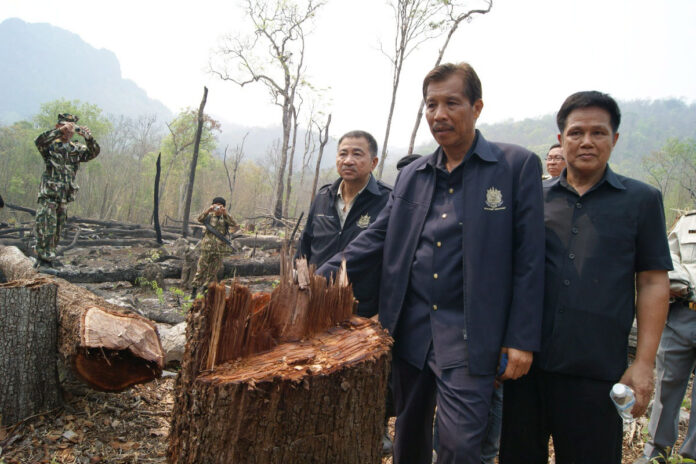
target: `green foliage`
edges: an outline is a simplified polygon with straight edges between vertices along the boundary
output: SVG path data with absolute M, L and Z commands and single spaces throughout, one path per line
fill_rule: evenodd
M 47 130 L 54 127 L 57 122 L 57 116 L 61 113 L 70 113 L 79 116 L 78 126 L 88 126 L 96 140 L 103 139 L 112 128 L 112 123 L 102 114 L 102 110 L 96 105 L 82 102 L 78 100 L 71 100 L 60 99 L 42 104 L 39 113 L 34 116 L 34 122 L 41 131 Z
M 683 457 L 679 455 L 670 455 L 668 458 L 663 455 L 659 455 L 661 456 L 651 459 L 650 462 L 652 464 L 659 464 L 664 463 L 671 464 L 696 463 L 693 459 Z
M 160 304 L 164 304 L 164 290 L 160 287 L 156 281 L 150 281 L 143 277 L 137 277 L 135 283 L 143 288 L 151 288 L 155 293 L 157 297 Z
M 192 305 L 193 301 L 187 293 L 183 290 L 177 287 L 170 287 L 169 291 L 176 296 L 178 304 L 179 304 L 181 309 L 180 313 L 185 314 L 189 310 Z

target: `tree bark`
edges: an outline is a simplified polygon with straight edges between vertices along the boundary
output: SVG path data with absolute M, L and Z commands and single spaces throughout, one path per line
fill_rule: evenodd
M 153 216 L 154 226 L 156 234 L 156 239 L 157 243 L 161 244 L 163 243 L 162 236 L 162 232 L 160 227 L 159 216 L 159 184 L 161 172 L 161 153 L 159 153 L 156 163 L 156 172 L 154 184 L 154 203 Z
M 40 277 L 32 280 L 18 281 L 0 285 L 0 332 L 2 336 L 0 343 L 0 426 L 12 424 L 30 416 L 56 408 L 63 405 L 59 387 L 56 360 L 57 334 L 58 330 L 57 311 L 57 286 L 47 279 Z
M 207 98 L 208 90 L 204 85 L 204 93 L 199 107 L 198 118 L 198 123 L 193 154 L 190 166 L 189 179 L 186 195 L 183 219 L 182 234 L 185 238 L 188 234 L 188 226 L 192 196 L 193 192 L 195 177 L 195 173 L 197 165 L 200 143 L 204 121 L 204 113 L 203 113 Z
M 163 367 L 164 355 L 155 325 L 145 318 L 128 312 L 120 307 L 109 303 L 85 289 L 58 278 L 50 278 L 46 276 L 46 280 L 58 285 L 58 316 L 59 320 L 58 351 L 77 376 L 93 388 L 105 391 L 121 391 L 135 384 L 149 381 L 160 376 Z M 40 277 L 29 260 L 16 247 L 0 247 L 0 271 L 10 280 Z
M 324 128 L 317 126 L 318 127 L 320 146 L 314 176 L 310 201 L 310 205 L 313 200 L 316 193 L 320 169 L 320 167 L 324 149 L 329 140 L 328 134 L 329 128 L 331 121 L 331 114 L 329 114 L 327 120 L 326 124 Z
M 187 345 L 177 386 L 168 454 L 170 463 L 218 463 L 241 462 L 268 463 L 380 463 L 386 388 L 389 367 L 391 339 L 376 321 L 350 315 L 353 304 L 352 292 L 344 276 L 327 288 L 324 279 L 307 272 L 306 263 L 298 265 L 298 285 L 288 278 L 289 265 L 283 260 L 281 282 L 272 294 L 251 294 L 245 287 L 235 284 L 228 295 L 223 285 L 212 285 L 204 301 L 199 300 L 188 316 Z

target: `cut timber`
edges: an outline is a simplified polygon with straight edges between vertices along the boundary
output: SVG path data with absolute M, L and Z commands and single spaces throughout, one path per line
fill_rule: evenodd
M 57 286 L 47 279 L 40 277 L 32 280 L 15 281 L 0 286 L 0 332 L 2 336 L 0 343 L 0 426 L 13 424 L 30 416 L 62 406 L 56 363 L 56 348 L 58 327 L 56 306 L 57 302 Z
M 78 376 L 93 388 L 106 391 L 121 391 L 135 384 L 149 381 L 160 376 L 163 367 L 164 355 L 155 325 L 147 319 L 109 303 L 85 289 L 58 278 L 51 278 L 40 275 L 31 267 L 31 262 L 16 247 L 0 247 L 0 271 L 11 281 L 23 278 L 45 278 L 58 286 L 58 316 L 59 320 L 58 351 Z
M 353 303 L 351 287 L 334 282 L 327 287 L 324 278 L 308 273 L 306 263 L 298 265 L 298 285 L 287 277 L 291 272 L 283 259 L 281 281 L 272 294 L 251 294 L 247 288 L 234 282 L 229 293 L 223 285 L 212 285 L 204 300 L 198 300 L 189 314 L 186 350 L 178 379 L 168 453 L 170 463 L 340 463 L 349 464 L 380 463 L 386 386 L 389 369 L 391 339 L 378 322 L 351 315 Z

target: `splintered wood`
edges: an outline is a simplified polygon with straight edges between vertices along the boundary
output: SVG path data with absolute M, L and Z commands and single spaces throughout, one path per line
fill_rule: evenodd
M 390 356 L 391 339 L 378 322 L 352 315 L 354 296 L 343 269 L 334 281 L 327 283 L 323 277 L 314 275 L 303 260 L 298 262 L 295 277 L 287 258 L 281 260 L 281 281 L 271 294 L 254 294 L 234 281 L 229 291 L 222 285 L 211 286 L 204 302 L 198 302 L 189 314 L 186 352 L 178 380 L 168 454 L 171 463 L 218 463 L 241 462 L 268 463 L 381 463 L 381 440 Z

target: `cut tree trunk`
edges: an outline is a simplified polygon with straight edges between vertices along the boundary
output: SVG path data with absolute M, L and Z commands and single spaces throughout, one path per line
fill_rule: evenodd
M 57 314 L 57 285 L 47 279 L 40 277 L 32 280 L 22 280 L 0 285 L 0 362 L 0 426 L 12 424 L 36 414 L 48 411 L 61 406 L 62 402 L 58 381 L 56 348 L 58 327 Z
M 160 376 L 163 367 L 164 355 L 155 325 L 147 319 L 109 303 L 85 289 L 58 278 L 46 278 L 58 286 L 58 316 L 59 320 L 58 351 L 64 360 L 80 378 L 93 388 L 105 391 L 121 391 L 135 384 L 150 381 Z M 16 247 L 0 247 L 0 269 L 9 281 L 41 276 L 32 268 L 31 262 Z
M 275 463 L 380 463 L 386 388 L 389 369 L 391 339 L 376 321 L 351 315 L 353 305 L 352 290 L 343 277 L 327 287 L 324 278 L 309 274 L 306 265 L 298 265 L 300 284 L 293 284 L 284 262 L 281 282 L 272 294 L 251 294 L 246 287 L 234 283 L 229 293 L 223 285 L 212 284 L 204 300 L 198 300 L 188 317 L 187 345 L 177 385 L 168 453 L 170 463 L 227 463 L 234 462 Z

